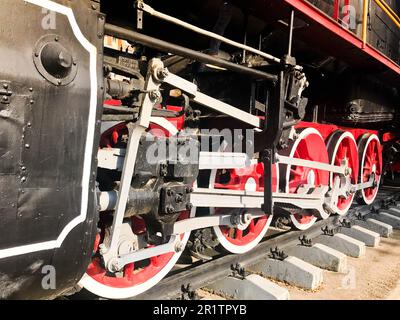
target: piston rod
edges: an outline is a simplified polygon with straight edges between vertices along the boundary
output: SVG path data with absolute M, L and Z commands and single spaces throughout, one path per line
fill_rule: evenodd
M 230 62 L 210 55 L 193 50 L 155 38 L 130 30 L 110 24 L 105 24 L 105 33 L 108 35 L 139 43 L 158 50 L 178 55 L 187 58 L 191 58 L 206 64 L 210 64 L 236 72 L 248 75 L 258 79 L 264 79 L 275 83 L 278 79 L 277 76 L 261 71 L 253 69 Z

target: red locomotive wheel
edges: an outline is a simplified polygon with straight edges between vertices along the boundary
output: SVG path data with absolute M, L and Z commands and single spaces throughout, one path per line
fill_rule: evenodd
M 232 253 L 241 254 L 249 251 L 255 247 L 262 239 L 265 235 L 269 227 L 272 220 L 272 214 L 270 215 L 264 215 L 259 218 L 253 219 L 247 227 L 243 230 L 221 226 L 213 227 L 213 230 L 216 235 L 221 246 L 226 250 Z M 241 169 L 223 170 L 212 170 L 210 180 L 210 188 L 221 189 L 255 191 L 262 192 L 264 189 L 264 165 L 261 163 L 254 163 L 249 167 Z M 276 192 L 278 184 L 277 165 L 274 165 L 272 169 L 272 175 L 273 191 Z M 210 213 L 215 214 L 224 213 L 228 209 L 210 208 Z
M 329 163 L 327 150 L 323 139 L 320 133 L 315 128 L 303 128 L 298 130 L 296 138 L 289 143 L 289 147 L 281 151 L 281 154 L 289 157 L 325 163 Z M 328 185 L 329 181 L 329 172 L 301 166 L 289 165 L 281 165 L 281 180 L 283 184 L 282 189 L 289 193 L 299 193 L 299 188 L 306 185 L 313 186 Z M 312 226 L 317 221 L 318 217 L 312 211 L 300 211 L 297 213 L 291 214 L 290 217 L 292 224 L 297 230 L 306 230 Z M 328 215 L 322 217 L 327 219 Z
M 341 166 L 342 161 L 347 161 L 350 170 L 349 175 L 351 185 L 352 184 L 356 184 L 358 180 L 359 165 L 358 150 L 356 142 L 353 135 L 349 132 L 338 130 L 331 134 L 327 141 L 328 151 L 330 161 L 331 165 Z M 335 210 L 337 214 L 344 215 L 348 212 L 353 202 L 355 194 L 354 193 L 349 195 L 346 197 L 339 197 L 336 199 L 336 206 Z M 335 180 L 340 178 L 339 174 L 331 172 L 330 175 L 330 187 L 333 188 Z M 342 180 L 339 188 L 342 188 L 342 183 L 346 183 Z
M 372 174 L 375 176 L 375 185 L 372 187 L 363 189 L 359 191 L 359 195 L 358 200 L 360 203 L 369 205 L 373 203 L 377 195 L 380 181 L 382 173 L 382 147 L 378 137 L 374 134 L 365 134 L 360 137 L 358 143 L 360 163 L 360 173 L 359 182 L 364 183 L 369 181 Z
M 85 289 L 101 297 L 112 299 L 124 299 L 132 297 L 144 292 L 158 283 L 172 268 L 182 253 L 172 252 L 149 258 L 145 261 L 140 261 L 126 265 L 120 274 L 111 273 L 105 269 L 99 256 L 95 255 L 80 283 Z M 135 217 L 132 220 L 132 227 L 135 235 L 144 238 L 146 231 L 145 223 L 141 218 Z M 190 235 L 190 232 L 181 235 L 181 240 L 185 245 Z M 189 216 L 189 212 L 184 212 L 179 219 L 184 219 Z
M 173 267 L 183 252 L 172 252 L 152 257 L 143 261 L 138 261 L 125 266 L 123 270 L 117 274 L 112 273 L 106 270 L 97 251 L 100 243 L 100 236 L 98 236 L 96 241 L 93 258 L 84 276 L 80 281 L 80 285 L 92 293 L 105 298 L 114 299 L 126 299 L 135 296 L 148 290 L 162 280 Z M 106 130 L 102 136 L 100 145 L 103 147 L 113 148 L 117 147 L 121 137 L 128 133 L 124 123 L 119 124 Z M 139 217 L 133 217 L 131 220 L 132 231 L 137 238 L 140 245 L 140 249 L 152 247 L 146 242 L 146 224 L 144 220 Z M 163 118 L 153 118 L 150 128 L 154 135 L 164 134 L 168 136 L 177 133 L 177 129 L 167 120 Z M 183 212 L 179 219 L 184 219 L 195 215 L 196 209 L 194 208 L 189 212 Z M 190 231 L 180 235 L 181 243 L 186 245 L 190 235 Z

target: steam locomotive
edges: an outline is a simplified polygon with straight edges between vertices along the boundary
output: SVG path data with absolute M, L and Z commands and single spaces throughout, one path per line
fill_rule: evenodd
M 184 4 L 178 1 L 34 0 L 1 0 L 0 17 L 0 299 L 50 299 L 84 290 L 97 296 L 113 299 L 133 298 L 154 286 L 171 271 L 184 251 L 203 259 L 205 247 L 238 255 L 250 251 L 263 239 L 272 222 L 302 230 L 310 228 L 317 220 L 347 213 L 353 203 L 373 204 L 381 183 L 397 184 L 399 163 L 400 6 L 395 0 L 254 0 L 248 1 L 194 0 Z M 47 270 L 54 270 L 54 286 L 46 286 Z

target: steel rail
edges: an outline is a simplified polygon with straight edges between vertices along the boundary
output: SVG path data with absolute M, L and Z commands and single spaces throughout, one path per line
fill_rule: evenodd
M 182 286 L 190 284 L 190 288 L 194 290 L 202 288 L 214 282 L 232 274 L 231 266 L 238 264 L 245 268 L 253 265 L 266 257 L 270 250 L 275 248 L 284 249 L 295 245 L 299 243 L 298 239 L 304 235 L 311 239 L 323 234 L 321 228 L 339 226 L 340 216 L 332 216 L 327 219 L 316 222 L 310 229 L 303 231 L 287 231 L 266 238 L 255 248 L 250 252 L 240 255 L 229 254 L 218 257 L 210 261 L 196 264 L 186 269 L 172 273 L 151 289 L 131 299 L 132 300 L 165 300 L 178 298 L 182 293 Z M 356 216 L 357 212 L 367 216 L 371 211 L 372 206 L 363 205 L 357 205 L 351 209 L 347 217 Z M 382 190 L 379 195 L 389 198 L 393 198 L 398 195 L 398 191 Z M 380 205 L 381 198 L 377 198 L 373 205 L 375 207 Z
M 187 270 L 182 271 L 165 278 L 156 286 L 144 293 L 133 298 L 135 300 L 146 300 L 173 299 L 181 294 L 181 286 L 190 284 L 191 288 L 195 290 L 206 286 L 220 279 L 228 276 L 232 274 L 231 266 L 238 263 L 243 267 L 247 267 L 255 264 L 267 255 L 271 249 L 277 248 L 284 249 L 290 246 L 297 244 L 299 236 L 316 237 L 322 233 L 321 228 L 332 225 L 337 218 L 335 215 L 325 220 L 317 221 L 308 231 L 287 231 L 275 237 L 267 238 L 251 251 L 245 254 L 239 255 L 229 254 L 195 266 Z

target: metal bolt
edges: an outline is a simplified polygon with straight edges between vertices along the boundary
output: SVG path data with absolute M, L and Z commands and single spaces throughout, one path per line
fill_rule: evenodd
M 3 86 L 4 89 L 8 89 L 8 84 L 6 83 L 4 83 Z
M 188 203 L 186 206 L 187 211 L 188 210 L 191 210 L 193 207 L 192 203 Z
M 169 72 L 167 68 L 159 68 L 157 71 L 157 77 L 161 80 L 163 80 L 168 76 Z
M 30 148 L 30 145 L 29 144 L 25 144 L 25 148 L 28 149 Z
M 26 182 L 26 177 L 22 177 L 21 180 L 22 183 Z
M 252 218 L 251 219 L 251 214 L 243 214 L 242 217 L 242 223 L 245 224 L 249 223 L 250 222 Z
M 175 211 L 173 207 L 172 206 L 168 206 L 166 209 L 167 213 L 170 214 L 174 213 Z
M 160 100 L 161 98 L 161 94 L 158 90 L 154 90 L 150 92 L 149 95 L 150 99 L 154 102 L 156 102 Z
M 104 255 L 107 251 L 107 248 L 105 244 L 103 243 L 99 245 L 99 250 L 100 254 Z
M 183 196 L 179 194 L 175 197 L 175 202 L 177 203 L 181 203 L 183 200 Z
M 188 193 L 188 194 L 193 192 L 195 190 L 191 187 L 190 186 L 186 187 L 186 193 Z
M 177 242 L 179 243 L 176 243 L 175 248 L 175 252 L 177 253 L 183 251 L 185 249 L 185 245 L 181 242 Z
M 112 260 L 112 262 L 111 260 L 109 264 L 110 268 L 109 267 L 110 271 L 115 272 L 119 271 L 120 269 L 120 267 L 118 261 L 115 259 Z

